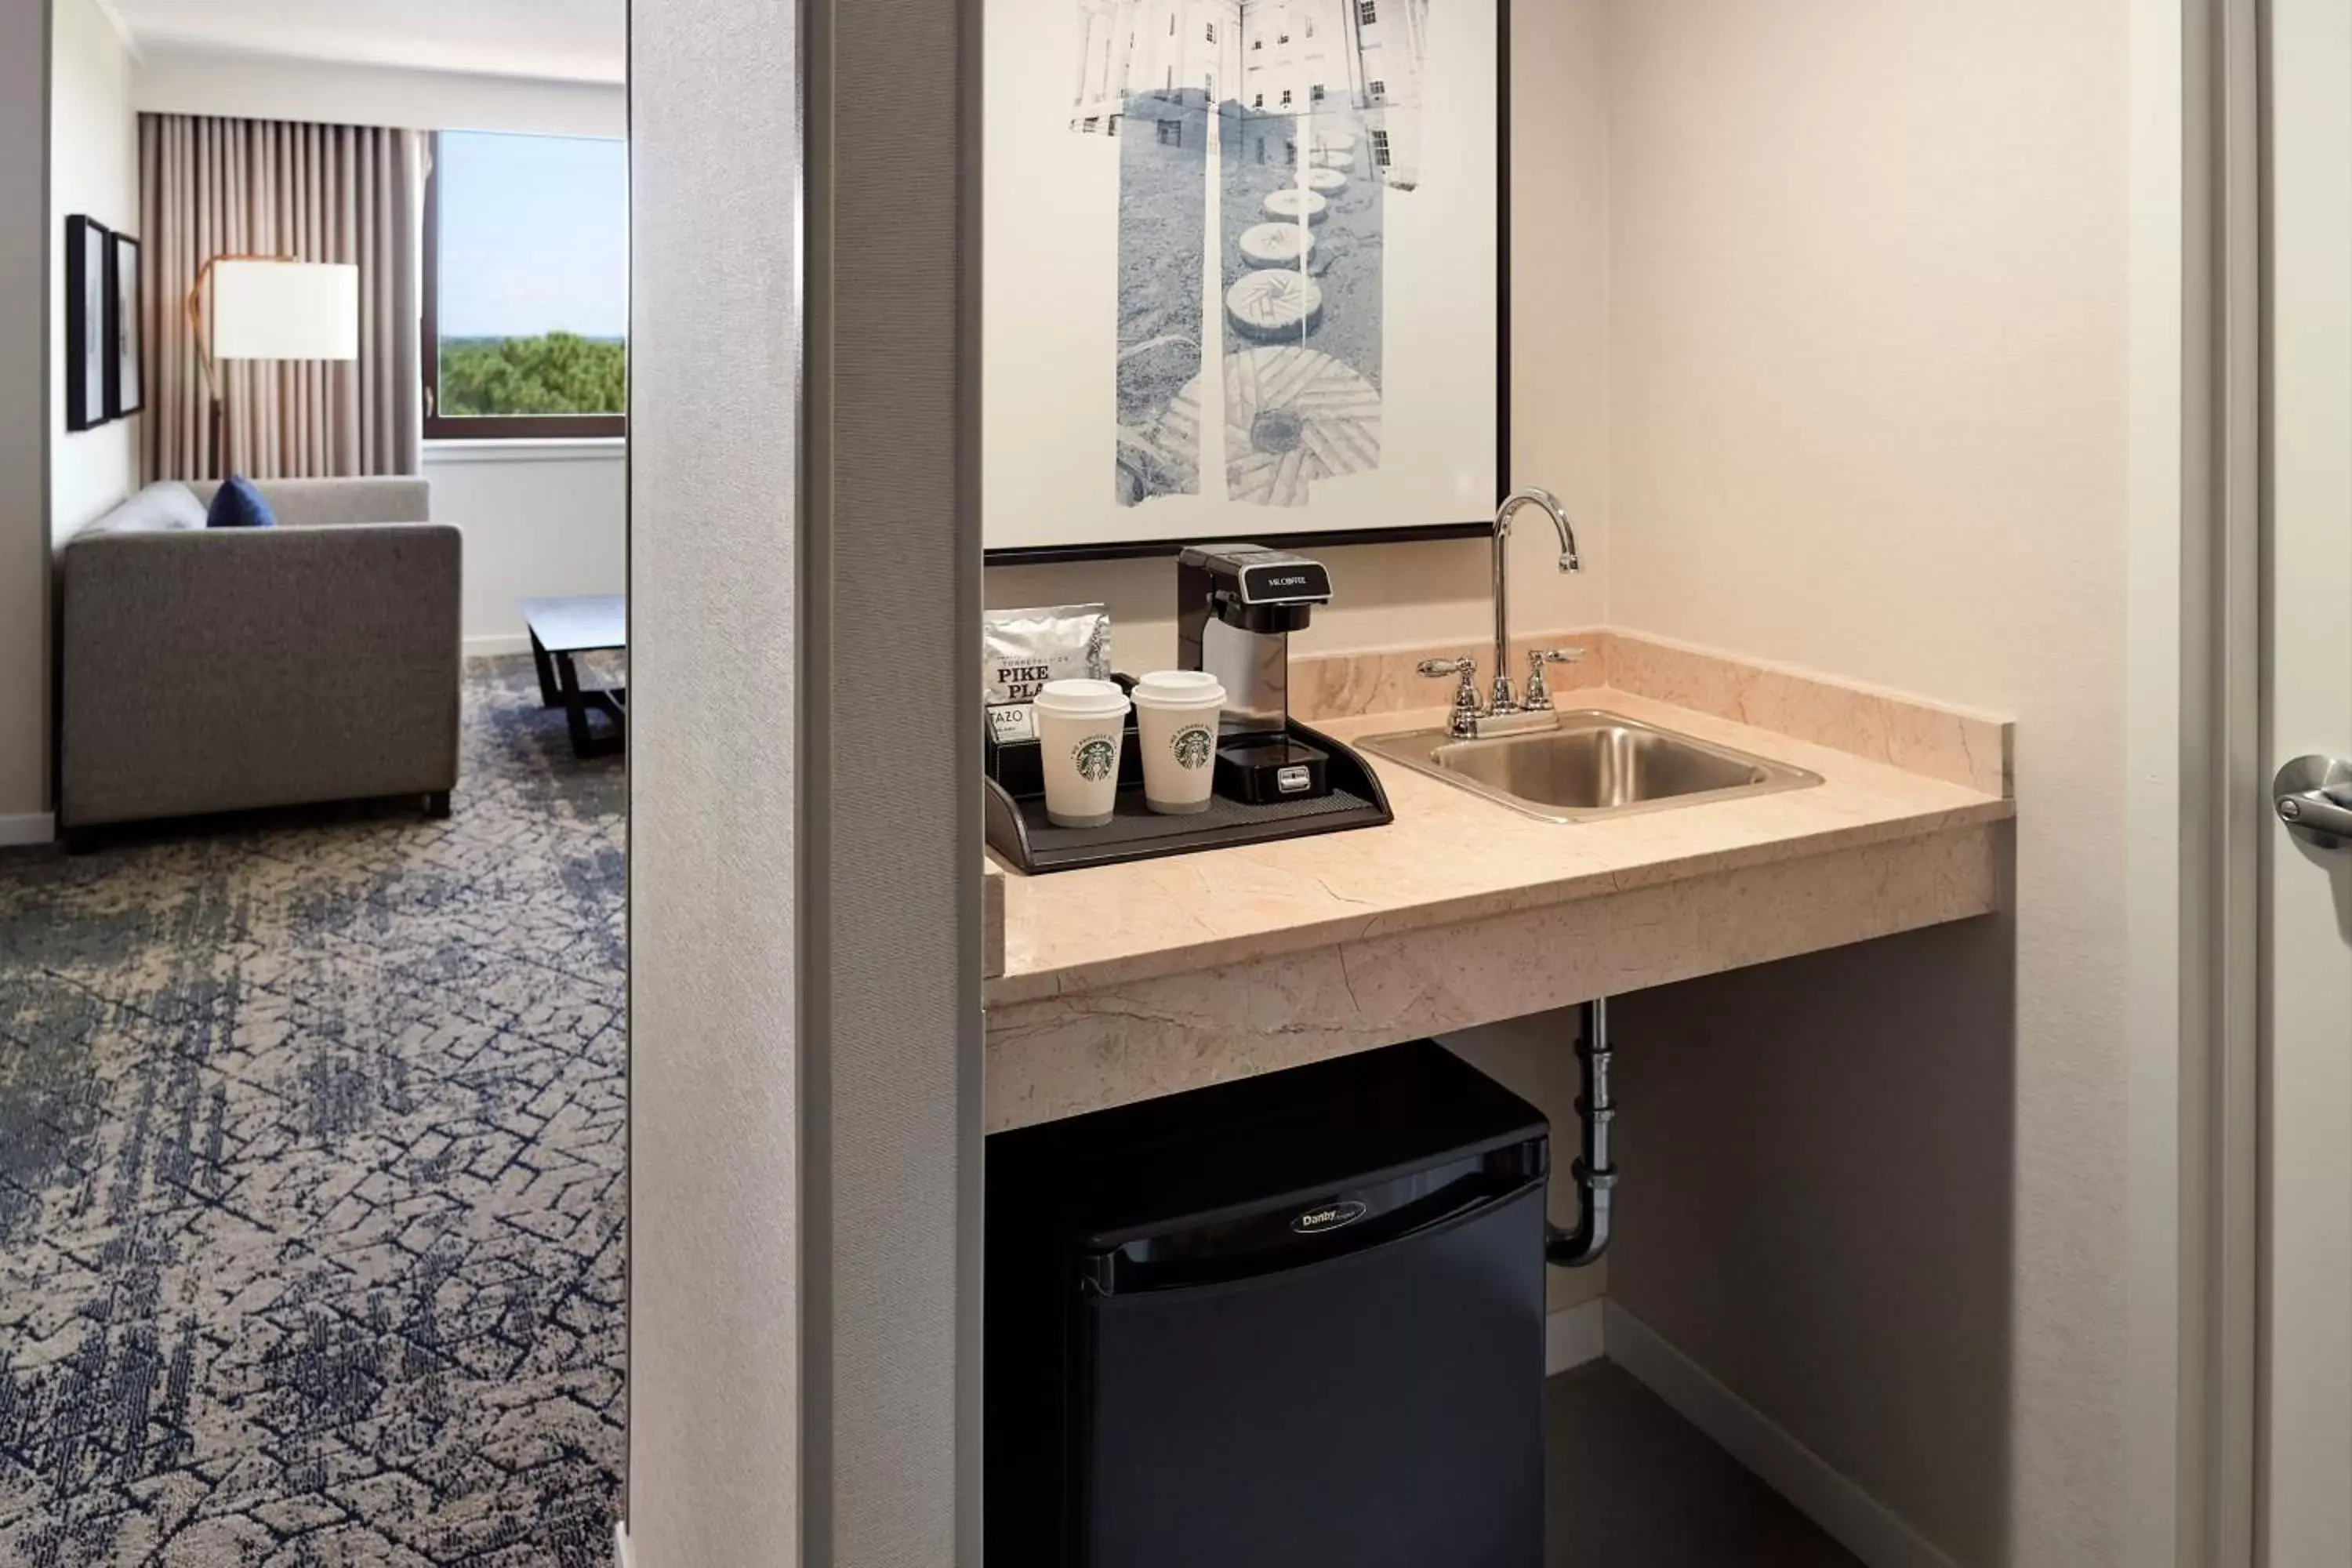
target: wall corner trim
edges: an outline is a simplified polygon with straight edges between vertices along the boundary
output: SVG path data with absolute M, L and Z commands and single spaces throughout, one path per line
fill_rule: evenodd
M 55 817 L 50 812 L 0 816 L 0 847 L 47 845 L 55 839 Z
M 1599 1298 L 1549 1313 L 1546 1321 L 1545 1377 L 1551 1378 L 1604 1355 L 1604 1299 Z
M 614 1562 L 617 1568 L 634 1568 L 625 1520 L 615 1523 L 614 1530 Z
M 143 62 L 144 57 L 142 48 L 135 34 L 125 22 L 113 0 L 94 0 L 95 6 L 110 26 L 128 58 L 135 63 Z
M 1625 1310 L 1606 1300 L 1591 1304 L 1604 1309 L 1603 1337 L 1607 1355 L 1871 1568 L 1957 1568 L 1955 1563 L 1863 1489 Z

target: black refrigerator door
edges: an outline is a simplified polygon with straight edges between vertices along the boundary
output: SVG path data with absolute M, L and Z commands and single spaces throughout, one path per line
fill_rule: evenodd
M 1540 1568 L 1543 1528 L 1543 1188 L 1537 1179 L 1518 1194 L 1450 1222 L 1338 1258 L 1222 1284 L 1087 1298 L 1080 1331 L 1090 1425 L 1078 1442 L 1085 1568 Z

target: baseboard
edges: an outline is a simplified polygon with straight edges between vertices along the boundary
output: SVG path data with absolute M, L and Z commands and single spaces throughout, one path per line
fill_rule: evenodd
M 1604 1300 L 1598 1299 L 1549 1313 L 1546 1323 L 1546 1377 L 1555 1376 L 1604 1354 Z
M 615 1559 L 616 1568 L 634 1568 L 625 1521 L 615 1523 L 614 1536 L 615 1542 Z
M 521 654 L 530 651 L 528 633 L 513 633 L 467 637 L 463 639 L 462 651 L 466 658 Z
M 54 814 L 38 813 L 12 816 L 0 816 L 0 847 L 45 845 L 53 842 L 56 837 Z
M 1643 1323 L 1613 1303 L 1605 1303 L 1603 1335 L 1607 1355 L 1806 1515 L 1870 1568 L 1957 1568 L 1951 1560 L 1870 1495 Z

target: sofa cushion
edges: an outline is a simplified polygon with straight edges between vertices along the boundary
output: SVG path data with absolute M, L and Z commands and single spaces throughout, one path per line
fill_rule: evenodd
M 206 526 L 206 509 L 186 484 L 177 481 L 159 481 L 150 485 L 79 531 L 80 536 L 199 529 Z
M 276 526 L 276 518 L 270 507 L 253 482 L 240 475 L 231 475 L 214 495 L 206 518 L 206 526 L 210 528 L 271 528 Z

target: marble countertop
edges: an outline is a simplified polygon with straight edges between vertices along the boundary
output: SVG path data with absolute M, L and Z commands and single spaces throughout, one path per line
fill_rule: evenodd
M 1295 952 L 1557 906 L 1717 873 L 1979 826 L 2014 816 L 2014 802 L 1999 795 L 1610 687 L 1563 692 L 1562 708 L 1601 708 L 1818 773 L 1822 785 L 1570 825 L 1539 820 L 1400 766 L 1371 758 L 1395 812 L 1391 826 L 1036 877 L 1001 871 L 1003 954 L 983 991 L 991 1008 L 1078 994 Z M 1440 725 L 1445 713 L 1435 708 L 1325 721 L 1318 726 L 1341 741 Z

